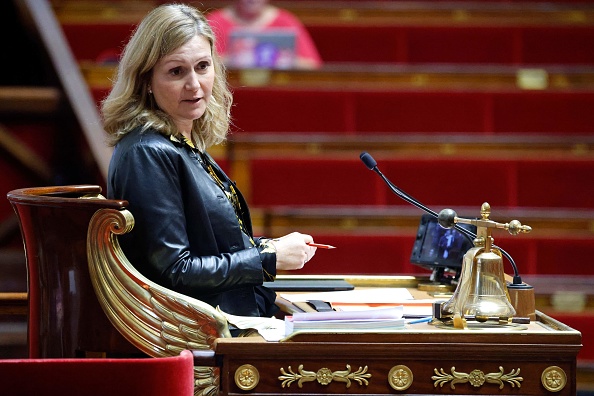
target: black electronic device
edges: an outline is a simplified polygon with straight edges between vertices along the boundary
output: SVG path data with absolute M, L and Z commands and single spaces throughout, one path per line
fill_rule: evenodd
M 454 228 L 445 229 L 438 224 L 438 219 L 433 216 L 425 213 L 421 217 L 415 241 L 411 253 L 410 262 L 432 271 L 431 281 L 448 284 L 456 283 L 461 271 L 464 254 L 473 246 L 470 240 L 459 231 Z M 461 225 L 471 232 L 476 233 L 476 227 L 468 225 Z

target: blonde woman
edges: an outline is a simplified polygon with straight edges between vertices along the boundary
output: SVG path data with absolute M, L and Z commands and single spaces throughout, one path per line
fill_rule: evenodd
M 232 97 L 225 78 L 224 67 L 215 51 L 215 38 L 207 21 L 199 11 L 187 5 L 176 4 L 159 6 L 148 14 L 138 26 L 124 50 L 112 90 L 102 105 L 104 127 L 115 146 L 109 169 L 107 197 L 127 200 L 135 221 L 135 228 L 120 240 L 124 253 L 145 276 L 166 287 L 204 301 L 230 314 L 249 316 L 272 316 L 276 311 L 274 292 L 262 286 L 263 281 L 273 281 L 277 270 L 300 269 L 315 253 L 315 248 L 307 245 L 314 240 L 309 235 L 294 233 L 274 240 L 253 237 L 249 209 L 239 190 L 207 152 L 208 148 L 225 140 L 228 129 Z

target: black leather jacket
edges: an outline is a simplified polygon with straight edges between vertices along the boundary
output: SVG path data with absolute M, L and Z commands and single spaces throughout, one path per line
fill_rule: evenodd
M 116 145 L 109 167 L 107 197 L 114 199 L 126 199 L 129 203 L 129 209 L 135 219 L 135 225 L 130 233 L 119 238 L 123 250 L 130 262 L 143 274 L 160 285 L 206 302 L 234 315 L 255 316 L 271 314 L 261 310 L 261 295 L 274 300 L 274 294 L 261 286 L 265 278 L 263 269 L 275 276 L 275 253 L 263 253 L 258 239 L 253 246 L 249 239 L 252 235 L 251 221 L 246 202 L 237 189 L 241 211 L 240 216 L 246 232 L 242 232 L 234 207 L 218 185 L 204 167 L 204 157 L 186 143 L 163 135 L 154 130 L 135 128 Z M 205 157 L 227 183 L 232 183 L 210 156 Z

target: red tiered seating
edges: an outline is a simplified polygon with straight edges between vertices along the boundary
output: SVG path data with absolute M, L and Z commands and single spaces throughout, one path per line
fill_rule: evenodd
M 426 205 L 442 205 L 479 207 L 486 199 L 494 207 L 537 207 L 594 208 L 594 201 L 590 195 L 583 192 L 586 175 L 594 175 L 594 161 L 577 159 L 558 159 L 438 158 L 386 158 L 378 160 L 381 171 L 398 186 Z M 358 158 L 306 157 L 297 158 L 253 158 L 249 164 L 251 196 L 249 200 L 250 204 L 257 207 L 284 205 L 291 206 L 336 205 L 409 205 L 390 192 L 378 176 L 370 172 Z M 281 187 L 272 181 L 287 180 Z M 265 174 L 266 178 L 258 177 Z
M 594 53 L 591 49 L 591 44 L 594 40 L 594 27 L 587 25 L 562 26 L 558 25 L 542 26 L 467 26 L 449 26 L 359 25 L 326 23 L 307 26 L 324 62 L 391 63 L 407 64 L 436 63 L 521 65 L 563 64 L 568 65 L 590 65 L 594 63 Z M 78 61 L 98 61 L 106 54 L 116 55 L 120 53 L 135 27 L 133 23 L 106 22 L 102 23 L 83 23 L 69 22 L 61 25 L 75 56 Z M 365 50 L 352 50 L 358 48 Z
M 594 134 L 594 92 L 568 91 L 463 91 L 402 90 L 378 91 L 349 89 L 337 90 L 286 88 L 250 88 L 236 87 L 234 91 L 235 103 L 233 115 L 237 132 L 313 132 L 363 134 L 368 133 L 453 133 L 486 134 L 507 133 Z M 265 108 L 265 116 L 261 115 Z
M 304 205 L 383 205 L 387 204 L 381 180 L 371 175 L 361 162 L 348 159 L 341 159 L 329 160 L 305 158 L 258 158 L 251 161 L 249 170 L 250 175 L 251 196 L 249 200 L 250 205 L 262 207 L 266 206 L 285 205 L 291 206 Z M 265 179 L 255 175 L 266 175 Z M 275 180 L 284 180 L 276 184 Z
M 485 64 L 526 65 L 559 64 L 585 65 L 594 63 L 594 52 L 590 49 L 594 38 L 594 26 L 584 26 L 471 26 L 467 25 L 449 26 L 417 26 L 325 24 L 307 26 L 307 27 L 325 62 L 398 63 L 409 63 L 413 64 L 426 63 Z M 352 50 L 357 48 L 365 50 Z
M 102 23 L 65 23 L 61 25 L 65 35 L 69 43 L 74 56 L 79 61 L 100 61 L 105 54 L 118 55 L 120 54 L 135 28 L 135 24 L 112 22 L 113 23 L 104 22 Z
M 338 249 L 326 251 L 320 249 L 310 263 L 296 273 L 307 274 L 329 274 L 386 275 L 427 273 L 424 269 L 409 262 L 415 237 L 414 233 L 394 230 L 390 233 L 352 233 L 344 234 L 324 232 L 317 232 L 313 229 L 312 233 L 316 241 L 333 245 Z M 566 236 L 546 236 L 522 235 L 513 237 L 501 232 L 494 235 L 495 242 L 512 256 L 522 275 L 557 275 L 555 274 L 594 276 L 594 268 L 590 263 L 590 259 L 594 253 L 594 238 L 577 238 Z M 512 273 L 512 267 L 504 258 L 504 267 L 507 273 Z

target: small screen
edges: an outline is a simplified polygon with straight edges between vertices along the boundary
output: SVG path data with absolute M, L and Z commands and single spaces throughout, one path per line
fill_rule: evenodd
M 411 256 L 411 262 L 430 269 L 437 267 L 442 267 L 454 269 L 461 268 L 463 256 L 472 246 L 471 241 L 460 232 L 453 228 L 449 229 L 445 229 L 437 223 L 437 219 L 429 215 L 423 215 L 418 230 Z M 465 228 L 472 232 L 476 232 L 476 227 L 467 225 L 461 225 Z
M 294 67 L 296 56 L 296 33 L 291 29 L 278 28 L 280 29 L 269 29 L 265 31 L 257 31 L 242 29 L 236 29 L 231 32 L 227 52 L 227 58 L 226 63 L 228 67 L 237 68 L 290 69 Z

